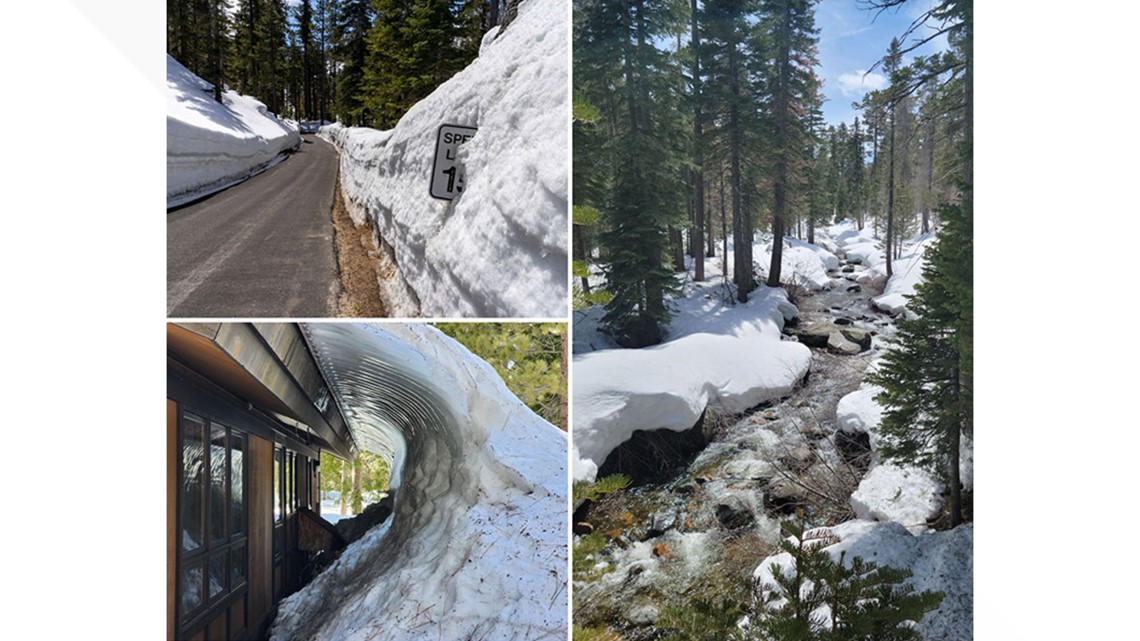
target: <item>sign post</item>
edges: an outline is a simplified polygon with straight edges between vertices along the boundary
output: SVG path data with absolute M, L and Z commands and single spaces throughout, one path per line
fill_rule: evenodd
M 476 135 L 477 127 L 444 124 L 440 126 L 437 135 L 437 142 L 430 181 L 430 195 L 434 198 L 446 200 L 452 200 L 463 191 L 465 183 L 465 177 L 461 169 L 456 162 L 457 151 L 460 145 Z

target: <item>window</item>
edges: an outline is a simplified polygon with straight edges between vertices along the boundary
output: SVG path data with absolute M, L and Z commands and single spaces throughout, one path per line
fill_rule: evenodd
M 179 527 L 181 542 L 179 558 L 179 621 L 183 632 L 211 618 L 228 604 L 230 598 L 246 590 L 246 548 L 247 528 L 245 467 L 246 435 L 223 424 L 190 412 L 181 414 L 179 478 Z

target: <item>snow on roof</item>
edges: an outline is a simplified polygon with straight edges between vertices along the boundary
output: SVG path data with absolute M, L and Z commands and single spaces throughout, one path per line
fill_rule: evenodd
M 393 471 L 394 517 L 347 548 L 337 561 L 302 590 L 282 602 L 272 633 L 279 641 L 318 638 L 341 639 L 533 638 L 562 634 L 567 625 L 566 436 L 516 399 L 491 367 L 438 330 L 422 324 L 387 324 L 368 326 L 334 323 L 305 324 L 304 332 L 359 445 L 394 459 Z

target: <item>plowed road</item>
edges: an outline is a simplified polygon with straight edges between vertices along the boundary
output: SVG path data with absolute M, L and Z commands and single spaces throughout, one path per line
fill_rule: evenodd
M 332 145 L 314 136 L 304 136 L 300 149 L 283 162 L 257 176 L 196 203 L 167 214 L 167 312 L 169 317 L 318 317 L 335 315 L 338 288 L 331 213 L 337 172 L 337 154 Z

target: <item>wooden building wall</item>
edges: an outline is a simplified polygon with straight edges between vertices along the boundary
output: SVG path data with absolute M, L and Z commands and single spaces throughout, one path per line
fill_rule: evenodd
M 261 437 L 250 434 L 250 477 L 249 500 L 251 510 L 249 515 L 250 611 L 249 618 L 255 629 L 270 612 L 273 606 L 273 593 L 272 578 L 274 489 L 273 484 L 273 443 Z

